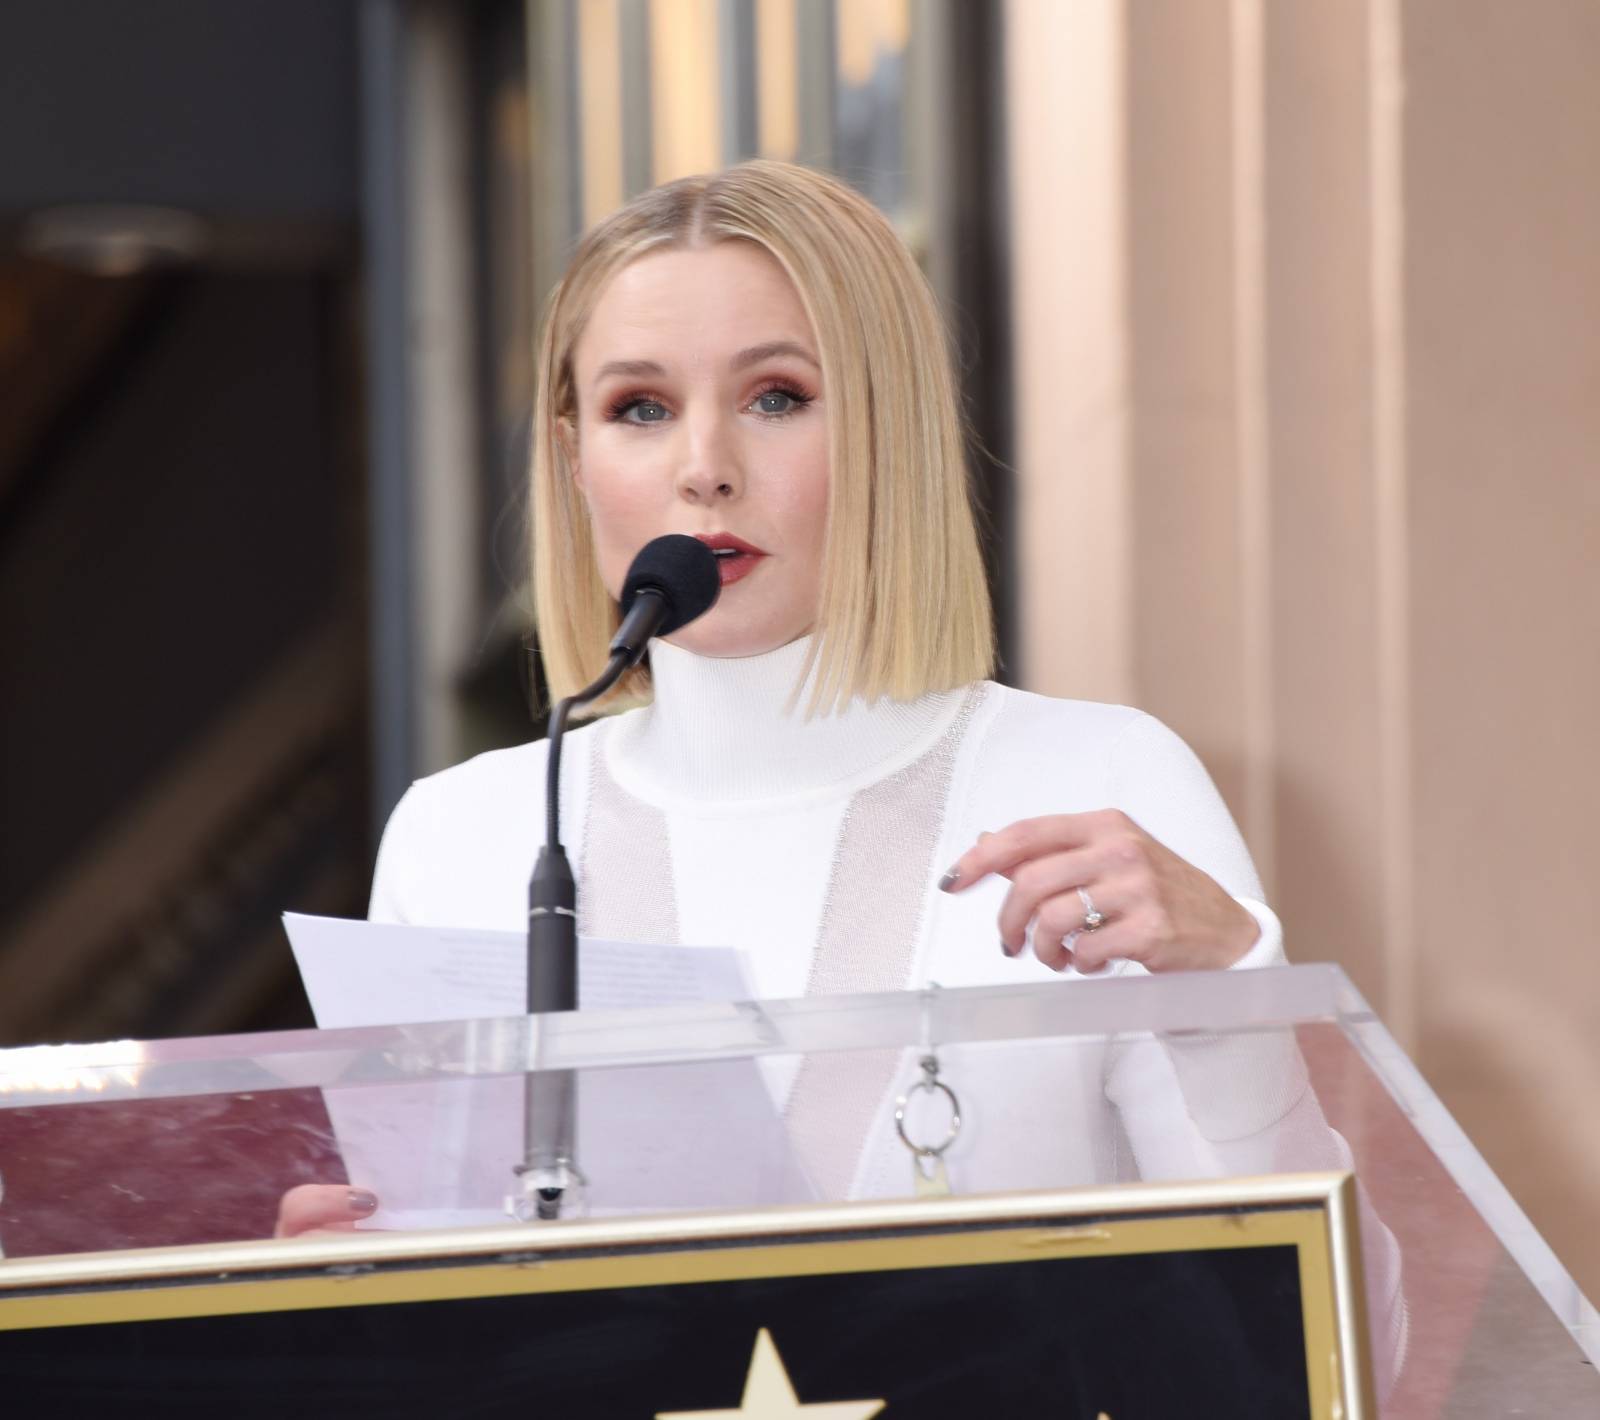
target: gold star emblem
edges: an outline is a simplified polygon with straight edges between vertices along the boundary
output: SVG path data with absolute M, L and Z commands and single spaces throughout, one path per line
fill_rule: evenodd
M 802 1417 L 806 1420 L 870 1420 L 886 1407 L 885 1400 L 869 1400 L 800 1404 L 770 1333 L 763 1327 L 758 1333 L 739 1409 L 689 1412 L 658 1412 L 655 1420 L 786 1420 L 790 1417 Z

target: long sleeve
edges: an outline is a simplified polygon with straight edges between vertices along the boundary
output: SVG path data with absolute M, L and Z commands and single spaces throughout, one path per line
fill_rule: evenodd
M 1107 775 L 1112 802 L 1171 851 L 1211 876 L 1255 917 L 1261 932 L 1255 944 L 1234 969 L 1277 964 L 1284 961 L 1282 928 L 1265 901 L 1261 883 L 1245 843 L 1222 798 L 1198 757 L 1180 737 L 1152 715 L 1139 714 L 1122 730 L 1108 750 Z
M 1352 1170 L 1354 1161 L 1347 1143 L 1326 1121 L 1292 1032 L 1280 1030 L 1241 1034 L 1126 1038 L 1114 1047 L 1106 1073 L 1106 1093 L 1118 1110 L 1140 1177 L 1151 1179 L 1247 1176 L 1287 1172 Z M 1284 963 L 1283 929 L 1264 901 L 1261 884 L 1246 846 L 1209 776 L 1188 746 L 1157 720 L 1144 714 L 1122 731 L 1112 749 L 1110 771 L 1118 804 L 1146 831 L 1211 876 L 1253 914 L 1262 930 L 1257 942 L 1232 971 Z M 1372 1207 L 1364 1189 L 1359 1189 L 1362 1248 L 1374 1351 L 1373 1361 L 1380 1391 L 1388 1391 L 1399 1371 L 1407 1340 L 1399 1245 Z

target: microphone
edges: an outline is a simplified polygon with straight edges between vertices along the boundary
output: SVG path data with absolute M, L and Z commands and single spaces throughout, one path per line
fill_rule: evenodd
M 572 711 L 600 697 L 642 658 L 651 636 L 668 635 L 710 610 L 720 593 L 721 579 L 714 554 L 699 540 L 679 533 L 654 538 L 633 558 L 620 597 L 622 621 L 610 644 L 608 666 L 590 686 L 553 706 L 549 722 L 546 797 L 546 839 L 530 879 L 527 943 L 527 1011 L 532 1015 L 577 1009 L 578 984 L 575 881 L 560 838 L 560 756 L 565 730 Z M 524 1161 L 516 1168 L 539 1219 L 559 1218 L 563 1196 L 574 1181 L 582 1181 L 573 1163 L 576 1081 L 571 1071 L 538 1071 L 527 1076 Z
M 635 557 L 626 576 L 621 595 L 622 622 L 609 647 L 612 654 L 627 653 L 629 668 L 638 663 L 651 636 L 668 636 L 712 608 L 720 592 L 720 575 L 714 554 L 698 539 L 677 533 L 654 538 Z

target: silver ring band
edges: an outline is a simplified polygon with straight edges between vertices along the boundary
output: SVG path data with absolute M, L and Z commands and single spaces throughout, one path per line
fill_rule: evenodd
M 1105 920 L 1104 914 L 1095 907 L 1089 894 L 1085 888 L 1079 887 L 1077 892 L 1084 910 L 1084 916 L 1082 930 L 1091 933 L 1099 929 Z

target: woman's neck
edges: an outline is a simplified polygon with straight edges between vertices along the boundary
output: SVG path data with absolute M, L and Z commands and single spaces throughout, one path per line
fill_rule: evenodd
M 654 702 L 645 709 L 619 718 L 608 736 L 608 763 L 623 786 L 649 801 L 689 804 L 755 802 L 829 790 L 847 791 L 907 763 L 941 732 L 961 700 L 958 692 L 933 693 L 909 702 L 849 703 L 842 711 L 807 718 L 805 693 L 796 695 L 810 646 L 808 637 L 770 652 L 745 658 L 705 658 L 658 640 L 650 644 Z

